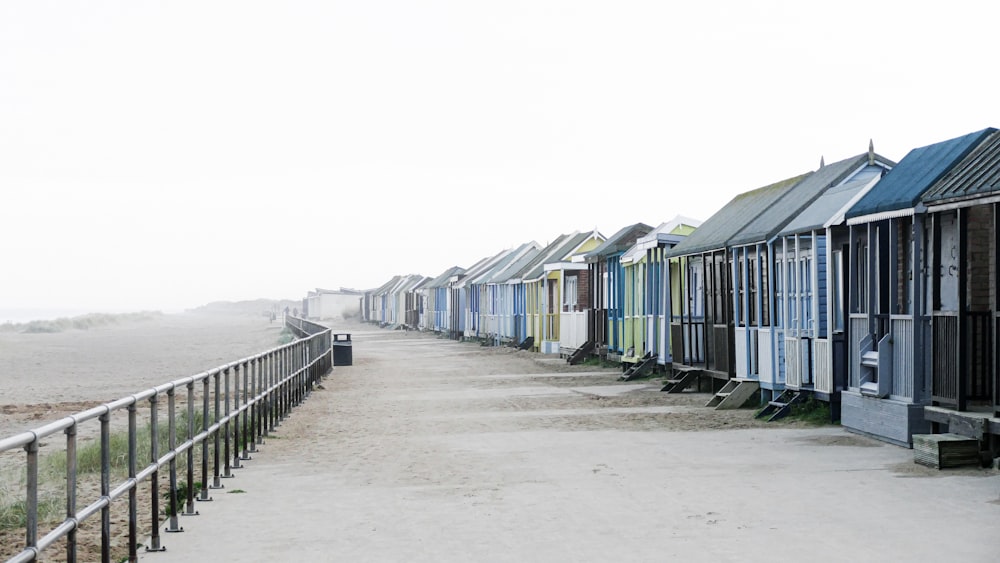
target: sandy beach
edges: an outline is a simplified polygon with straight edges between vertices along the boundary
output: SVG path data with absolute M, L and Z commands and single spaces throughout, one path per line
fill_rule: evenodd
M 559 358 L 341 322 L 334 331 L 352 333 L 353 366 L 336 368 L 221 490 L 212 491 L 213 502 L 196 504 L 200 516 L 180 516 L 185 532 L 161 536 L 166 552 L 140 554 L 142 561 L 584 561 L 631 560 L 750 561 L 811 559 L 821 561 L 941 560 L 992 561 L 1000 544 L 994 528 L 1000 514 L 1000 474 L 994 469 L 933 470 L 913 463 L 912 451 L 847 433 L 837 425 L 814 427 L 795 422 L 765 423 L 754 419 L 752 409 L 721 411 L 704 408 L 708 393 L 663 394 L 658 381 L 618 382 L 619 369 L 568 365 Z M 12 428 L 44 419 L 76 402 L 100 401 L 203 370 L 275 344 L 278 330 L 264 319 L 194 319 L 185 317 L 88 334 L 3 336 L 3 346 L 19 348 L 20 383 L 4 390 L 5 424 Z M 50 350 L 57 363 L 31 370 L 32 348 Z M 91 561 L 100 539 L 89 526 L 84 546 Z M 114 544 L 121 554 L 125 522 L 115 518 Z M 44 395 L 68 377 L 74 386 Z M 58 561 L 61 548 L 46 556 Z M 916 533 L 932 527 L 935 535 Z
M 0 332 L 0 436 L 9 436 L 166 382 L 196 374 L 277 346 L 282 325 L 258 314 L 184 313 L 157 316 L 143 321 L 117 323 L 85 330 L 67 330 L 55 333 Z M 15 502 L 23 497 L 23 479 L 24 453 L 19 450 L 0 454 L 0 502 Z M 80 533 L 80 556 L 83 561 L 99 560 L 100 530 L 94 518 L 84 523 Z M 4 560 L 23 546 L 23 530 L 0 530 L 0 560 Z M 125 549 L 124 533 L 127 516 L 121 503 L 117 503 L 114 517 L 117 533 L 114 542 L 118 553 Z M 80 481 L 81 503 L 94 501 L 99 495 L 95 476 L 86 476 Z M 100 429 L 96 422 L 80 426 L 81 443 L 95 439 Z M 41 452 L 43 456 L 61 449 L 60 439 L 55 438 L 44 442 Z M 45 551 L 40 561 L 61 560 L 63 549 Z M 112 420 L 116 430 L 123 430 L 127 421 L 122 415 Z M 148 506 L 148 487 L 141 485 L 140 500 Z M 149 515 L 141 512 L 140 523 L 150 530 Z M 51 482 L 44 485 L 56 496 L 60 491 Z M 140 411 L 140 425 L 148 413 Z M 51 529 L 51 523 L 43 523 L 42 530 Z

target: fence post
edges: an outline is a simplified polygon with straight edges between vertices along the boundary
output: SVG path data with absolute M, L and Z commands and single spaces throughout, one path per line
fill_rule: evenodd
M 77 488 L 77 471 L 78 467 L 77 454 L 77 424 L 74 419 L 74 424 L 65 430 L 67 444 L 66 445 L 66 519 L 75 518 L 76 514 Z M 66 552 L 67 561 L 77 561 L 77 548 L 76 543 L 77 531 L 75 527 L 69 534 L 67 539 Z
M 202 455 L 201 457 L 202 483 L 197 501 L 208 501 L 212 500 L 207 493 L 210 487 L 208 474 L 209 442 L 207 433 L 209 429 L 211 416 L 210 402 L 209 377 L 207 374 L 203 381 L 202 389 L 203 394 L 202 401 L 202 433 L 205 435 L 202 441 Z M 216 452 L 217 450 L 217 440 L 216 442 Z M 217 436 L 217 432 L 213 434 Z
M 150 421 L 151 463 L 155 466 L 151 476 L 151 514 L 152 530 L 150 544 L 146 549 L 151 552 L 164 551 L 165 549 L 161 544 L 161 540 L 159 532 L 159 490 L 158 419 L 158 391 L 149 398 L 150 408 Z
M 187 438 L 184 442 L 190 442 L 192 446 L 187 448 L 186 452 L 186 461 L 185 506 L 184 515 L 197 515 L 198 513 L 194 508 L 194 446 L 193 441 L 195 424 L 194 407 L 194 381 L 192 380 L 186 384 L 187 396 Z
M 135 482 L 137 471 L 137 447 L 136 400 L 134 396 L 128 407 L 128 478 Z M 129 562 L 138 561 L 137 547 L 138 535 L 138 482 L 137 484 L 129 489 L 129 529 L 128 534 L 129 540 Z M 70 560 L 75 562 L 75 558 Z
M 250 439 L 249 426 L 249 406 L 250 398 L 248 393 L 249 385 L 249 378 L 250 366 L 253 360 L 249 360 L 243 363 L 243 384 L 237 395 L 242 395 L 242 400 L 243 408 L 240 413 L 242 422 L 242 460 L 248 460 L 252 459 L 249 453 L 249 443 Z
M 240 364 L 234 365 L 232 393 L 233 407 L 232 413 L 233 419 L 233 447 L 231 469 L 239 469 L 243 467 L 240 462 L 241 458 L 240 453 L 241 444 L 240 433 L 240 395 L 239 391 L 240 371 Z M 229 401 L 227 396 L 227 414 L 228 412 Z M 230 475 L 227 470 L 227 476 L 232 476 Z
M 171 456 L 168 466 L 169 468 L 169 496 L 168 500 L 169 520 L 169 524 L 166 530 L 169 533 L 184 531 L 178 524 L 177 495 L 177 479 L 176 456 Z M 167 392 L 168 400 L 168 449 L 172 454 L 176 447 L 176 425 L 175 386 L 171 385 Z
M 103 561 L 110 561 L 111 551 L 110 488 L 110 409 L 99 417 L 100 424 L 101 462 L 101 497 L 108 500 L 101 510 L 101 549 Z

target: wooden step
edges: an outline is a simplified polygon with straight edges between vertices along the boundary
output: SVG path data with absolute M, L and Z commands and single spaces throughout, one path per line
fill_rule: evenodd
M 863 354 L 861 358 L 861 365 L 868 367 L 878 368 L 879 354 L 877 351 L 871 351 Z
M 913 434 L 913 443 L 914 459 L 916 463 L 939 469 L 943 468 L 976 465 L 980 465 L 979 441 L 959 434 L 947 433 L 943 434 Z

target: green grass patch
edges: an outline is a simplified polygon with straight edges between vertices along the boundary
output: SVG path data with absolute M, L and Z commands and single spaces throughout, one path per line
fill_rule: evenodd
M 26 527 L 27 519 L 25 499 L 13 500 L 5 498 L 0 498 L 0 529 L 6 530 Z M 55 516 L 63 515 L 65 511 L 65 498 L 39 498 L 37 512 L 40 522 Z
M 596 356 L 592 356 L 587 358 L 578 365 L 597 367 L 606 368 L 616 368 L 622 365 L 617 362 L 612 362 L 600 357 Z
M 296 340 L 296 336 L 294 334 L 289 328 L 285 327 L 281 331 L 278 336 L 278 345 L 283 345 L 287 344 Z
M 798 421 L 813 426 L 818 426 L 834 424 L 831 420 L 831 413 L 829 403 L 815 399 L 816 398 L 811 396 L 804 401 L 791 405 L 790 412 L 786 419 Z
M 79 445 L 77 452 L 77 474 L 100 473 L 102 461 L 101 443 L 99 439 Z M 110 466 L 113 473 L 125 475 L 128 469 L 129 438 L 127 432 L 111 433 L 109 438 L 110 450 Z M 151 428 L 148 424 L 137 431 L 136 442 L 136 463 L 138 469 L 150 463 L 152 452 Z M 54 478 L 65 476 L 67 463 L 65 451 L 58 451 L 42 458 L 42 467 L 47 475 Z M 157 444 L 158 452 L 161 456 L 169 450 L 169 425 L 164 416 L 164 420 L 158 420 L 157 431 Z M 188 419 L 186 410 L 176 416 L 176 444 L 180 444 L 188 439 Z M 199 411 L 194 412 L 194 427 L 196 435 L 202 428 L 203 414 Z
M 241 489 L 234 489 L 229 491 L 228 490 L 227 494 L 242 494 L 246 493 L 246 491 Z

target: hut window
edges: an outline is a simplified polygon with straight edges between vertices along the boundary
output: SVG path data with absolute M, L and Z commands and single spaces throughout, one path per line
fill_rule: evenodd
M 912 268 L 913 247 L 912 236 L 912 219 L 906 218 L 898 221 L 897 244 L 897 306 L 897 314 L 912 314 L 913 309 L 912 304 L 913 273 Z
M 761 253 L 760 269 L 761 271 L 760 281 L 761 279 L 760 295 L 762 296 L 761 303 L 761 326 L 770 326 L 770 314 L 769 291 L 770 283 L 768 254 L 767 249 L 763 249 Z
M 737 250 L 736 263 L 737 271 L 736 276 L 737 290 L 737 306 L 735 310 L 737 313 L 737 326 L 746 326 L 748 317 L 744 299 L 747 282 L 745 275 L 745 263 L 741 252 Z
M 601 278 L 601 307 L 594 307 L 597 308 L 607 308 L 608 298 L 608 272 L 603 272 Z
M 781 327 L 782 319 L 782 313 L 784 300 L 783 287 L 783 261 L 779 256 L 775 263 L 774 283 L 775 293 L 775 305 L 774 318 L 775 326 Z
M 547 280 L 548 282 L 547 313 L 552 314 L 556 312 L 555 306 L 558 301 L 557 291 L 557 287 L 554 280 Z
M 577 276 L 567 276 L 565 280 L 564 301 L 565 310 L 570 311 L 576 311 L 578 302 L 578 280 Z
M 801 282 L 799 288 L 800 305 L 802 321 L 800 326 L 805 329 L 813 330 L 812 293 L 812 256 L 807 253 L 800 258 L 800 269 L 799 274 Z
M 788 328 L 799 328 L 798 319 L 797 270 L 794 259 L 786 259 L 787 285 L 787 293 L 786 293 L 788 309 Z
M 830 300 L 833 307 L 833 328 L 834 332 L 844 332 L 844 320 L 843 286 L 843 260 L 842 251 L 837 251 L 832 251 L 831 258 L 832 259 L 830 280 L 832 285 L 830 289 Z
M 857 295 L 857 300 L 855 306 L 856 313 L 864 313 L 868 312 L 868 302 L 869 282 L 868 265 L 869 261 L 867 240 L 863 238 L 859 238 L 856 244 L 855 263 L 857 275 L 856 279 Z
M 758 311 L 757 302 L 758 291 L 757 272 L 758 261 L 756 257 L 748 261 L 749 303 L 749 321 L 751 325 L 756 325 L 758 321 L 757 315 Z

